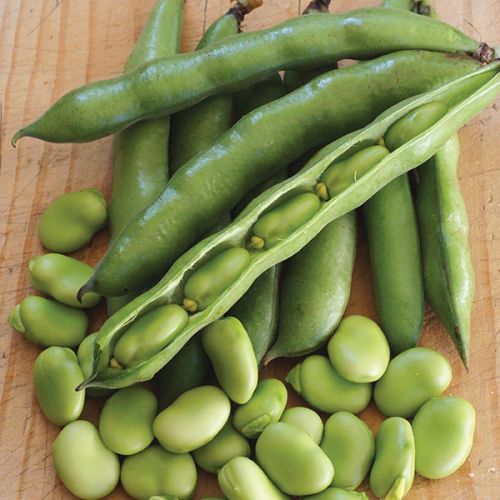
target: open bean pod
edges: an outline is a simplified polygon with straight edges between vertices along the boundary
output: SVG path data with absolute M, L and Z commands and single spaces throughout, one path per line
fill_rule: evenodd
M 93 373 L 81 386 L 116 388 L 126 386 L 149 379 L 175 355 L 190 338 L 203 328 L 223 315 L 248 289 L 256 278 L 268 269 L 298 252 L 329 223 L 363 204 L 379 190 L 400 175 L 425 162 L 462 126 L 471 118 L 484 109 L 500 94 L 500 64 L 494 63 L 472 74 L 457 79 L 437 89 L 406 100 L 384 112 L 371 124 L 334 142 L 319 152 L 298 174 L 265 192 L 251 203 L 234 222 L 222 231 L 203 240 L 178 259 L 158 284 L 113 315 L 102 327 L 97 338 Z M 167 346 L 148 359 L 126 369 L 109 369 L 109 363 L 115 344 L 130 325 L 144 314 L 166 303 L 182 303 L 184 296 L 184 285 L 197 269 L 215 256 L 232 247 L 246 247 L 252 235 L 252 228 L 262 215 L 294 195 L 313 190 L 324 171 L 339 158 L 345 158 L 353 148 L 366 141 L 378 141 L 392 124 L 414 109 L 430 102 L 442 102 L 448 106 L 448 112 L 436 123 L 424 132 L 389 154 L 380 162 L 340 193 L 321 204 L 319 209 L 303 225 L 269 248 L 250 251 L 249 263 L 224 291 L 204 308 L 190 315 L 186 325 Z

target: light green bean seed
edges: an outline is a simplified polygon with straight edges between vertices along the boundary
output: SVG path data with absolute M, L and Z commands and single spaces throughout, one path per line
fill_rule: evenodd
M 120 477 L 122 485 L 127 493 L 135 499 L 145 500 L 153 496 L 170 495 L 181 499 L 190 498 L 193 494 L 196 487 L 197 475 L 196 467 L 192 458 L 188 453 L 176 454 L 170 452 L 157 445 L 152 445 L 139 453 L 126 457 L 122 465 Z
M 88 325 L 88 318 L 85 312 L 80 309 L 73 308 L 39 296 L 28 296 L 14 308 L 9 317 L 9 324 L 27 339 L 36 344 L 46 347 L 54 346 L 67 347 L 77 347 L 84 338 Z
M 307 432 L 316 444 L 320 444 L 323 434 L 324 426 L 320 416 L 312 410 L 306 407 L 293 407 L 285 410 L 280 421 L 296 426 Z
M 86 264 L 70 257 L 64 255 L 53 253 L 48 253 L 31 259 L 29 263 L 30 278 L 34 288 L 53 297 L 58 301 L 69 306 L 84 308 L 95 306 L 100 300 L 101 296 L 94 292 L 85 293 L 81 303 L 77 298 L 77 294 L 80 289 L 90 278 L 94 272 L 93 268 Z
M 66 253 L 75 251 L 87 244 L 97 232 L 105 225 L 107 218 L 107 211 L 106 202 L 102 193 L 95 189 L 86 189 L 81 191 L 68 193 L 54 200 L 46 209 L 40 218 L 39 235 L 41 242 L 45 248 L 55 252 Z
M 285 409 L 287 401 L 287 391 L 285 386 L 279 379 L 264 379 L 259 382 L 255 391 L 251 399 L 245 404 L 235 410 L 233 420 L 233 424 L 238 431 L 248 438 L 255 438 L 270 424 L 279 421 Z
M 70 348 L 54 347 L 48 348 L 39 354 L 35 362 L 33 375 L 36 398 L 44 415 L 53 423 L 61 426 L 78 419 L 83 409 L 85 395 L 85 391 L 75 391 L 76 387 L 84 380 L 76 355 Z
M 221 468 L 233 458 L 240 456 L 245 457 L 250 457 L 250 446 L 247 440 L 237 431 L 229 421 L 222 430 L 217 435 L 214 439 L 202 447 L 193 452 L 193 457 L 197 465 L 209 472 L 217 474 Z
M 290 198 L 260 217 L 253 227 L 253 236 L 251 237 L 249 246 L 256 249 L 269 248 L 274 246 L 285 239 L 312 218 L 315 213 L 319 211 L 321 203 L 319 198 L 313 193 L 303 193 Z
M 375 450 L 375 443 L 373 435 L 367 424 L 350 412 L 339 412 L 334 414 L 327 420 L 321 447 L 331 461 L 335 470 L 335 474 L 332 485 L 343 489 L 352 490 L 356 488 L 361 484 L 368 472 L 374 458 Z
M 322 492 L 315 495 L 305 497 L 305 500 L 368 500 L 368 498 L 364 492 L 348 491 L 338 488 L 328 488 Z
M 210 442 L 221 430 L 228 420 L 230 413 L 230 401 L 221 389 L 213 386 L 201 386 L 185 392 L 155 418 L 153 425 L 153 433 L 163 447 L 173 453 L 184 453 L 192 451 Z
M 247 402 L 254 392 L 258 381 L 258 367 L 253 348 L 247 333 L 241 322 L 236 317 L 228 317 L 212 323 L 202 332 L 202 340 L 203 346 L 212 364 L 217 380 L 230 399 L 239 404 L 243 404 Z
M 310 405 L 319 410 L 329 413 L 334 413 L 338 411 L 348 411 L 352 413 L 358 413 L 365 409 L 371 399 L 371 384 L 350 382 L 339 375 L 333 367 L 328 358 L 318 355 L 312 355 L 307 357 L 290 371 L 286 379 L 292 386 Z
M 391 417 L 383 422 L 376 437 L 375 445 L 376 447 L 375 458 L 370 475 L 370 487 L 375 497 L 385 497 L 389 500 L 395 500 L 402 499 L 408 492 L 412 486 L 415 469 L 415 443 L 411 426 L 407 420 L 399 417 Z
M 153 421 L 156 415 L 158 405 L 156 397 L 150 390 L 142 387 L 129 387 L 118 391 L 108 399 L 102 409 L 99 422 L 99 431 L 104 444 L 113 451 L 121 455 L 132 455 L 145 449 L 154 439 L 152 428 Z
M 103 498 L 112 492 L 119 480 L 120 468 L 118 457 L 103 444 L 95 427 L 88 421 L 79 420 L 69 424 L 63 428 L 54 442 L 52 447 L 54 463 L 57 475 L 71 493 L 80 498 L 88 500 Z
M 250 264 L 250 253 L 244 248 L 235 247 L 223 251 L 204 264 L 190 276 L 185 285 L 183 305 L 186 310 L 190 312 L 194 312 L 205 309 L 209 305 L 223 293 L 233 282 L 237 280 L 244 270 Z
M 280 490 L 288 494 L 298 496 L 320 493 L 330 485 L 334 476 L 334 467 L 326 455 L 305 431 L 293 425 L 281 422 L 268 425 L 258 438 L 256 445 L 256 454 L 258 462 L 263 469 Z
M 413 416 L 420 406 L 432 397 L 442 394 L 450 384 L 452 376 L 451 366 L 446 358 L 438 352 L 428 348 L 416 347 L 402 352 L 391 360 L 383 377 L 375 384 L 374 393 L 374 399 L 378 409 L 386 416 L 398 416 L 407 418 Z
M 149 312 L 134 322 L 130 328 L 125 331 L 116 344 L 114 351 L 114 358 L 121 366 L 128 367 L 139 363 L 149 358 L 168 345 L 185 326 L 188 320 L 188 315 L 184 309 L 176 304 L 167 304 L 159 307 Z
M 421 407 L 415 416 L 412 425 L 415 438 L 416 458 L 416 471 L 421 475 L 430 479 L 440 479 L 451 475 L 461 467 L 469 456 L 472 446 L 475 427 L 475 411 L 472 405 L 464 399 L 450 396 L 433 397 Z
M 149 497 L 149 499 L 147 500 L 178 500 L 180 499 L 176 496 L 168 495 L 156 495 Z
M 255 462 L 245 457 L 236 457 L 226 464 L 218 473 L 218 482 L 225 496 L 230 500 L 251 500 L 262 499 L 271 500 L 289 500 L 288 496 L 280 492 L 259 466 Z
M 390 359 L 390 349 L 385 335 L 376 323 L 367 317 L 356 315 L 344 317 L 328 344 L 328 354 L 331 362 L 336 371 L 344 378 L 352 382 L 363 383 L 374 382 L 383 376 Z

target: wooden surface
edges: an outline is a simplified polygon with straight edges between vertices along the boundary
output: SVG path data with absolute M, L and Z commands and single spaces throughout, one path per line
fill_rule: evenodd
M 10 147 L 10 138 L 17 129 L 40 115 L 58 96 L 83 83 L 119 74 L 154 0 L 0 0 L 0 86 L 3 115 L 1 135 L 0 216 L 0 499 L 53 499 L 72 498 L 55 476 L 51 458 L 51 445 L 59 430 L 44 419 L 34 399 L 31 377 L 33 362 L 39 350 L 6 325 L 7 314 L 26 294 L 33 293 L 26 272 L 28 259 L 42 251 L 36 233 L 39 216 L 49 202 L 65 192 L 88 187 L 100 187 L 109 196 L 111 176 L 111 142 L 109 138 L 83 145 L 53 145 L 30 139 L 21 140 L 16 151 Z M 477 280 L 477 291 L 473 314 L 471 370 L 465 373 L 444 330 L 432 314 L 428 312 L 422 344 L 436 348 L 452 361 L 454 378 L 448 393 L 463 396 L 473 403 L 477 411 L 477 431 L 471 456 L 459 472 L 444 480 L 431 482 L 418 477 L 408 499 L 494 499 L 500 497 L 497 462 L 499 443 L 497 336 L 500 324 L 500 248 L 498 241 L 500 234 L 500 145 L 498 138 L 500 115 L 497 104 L 475 119 L 461 131 L 462 147 L 460 175 L 471 223 L 471 246 Z M 439 16 L 470 34 L 500 46 L 500 2 L 496 0 L 437 1 Z M 204 28 L 227 9 L 229 2 L 220 0 L 188 0 L 186 4 L 183 41 L 183 50 L 192 50 Z M 367 314 L 375 318 L 365 243 L 361 234 L 353 291 L 348 312 Z M 306 4 L 305 0 L 265 0 L 265 6 L 248 16 L 244 29 L 251 30 L 268 26 L 298 14 Z M 101 234 L 76 256 L 95 264 L 105 248 L 106 234 Z M 219 492 L 214 478 L 202 474 L 196 498 Z M 337 12 L 374 4 L 372 0 L 333 1 L 331 10 Z M 266 374 L 282 377 L 294 362 L 286 361 L 271 366 Z M 371 408 L 362 415 L 376 431 L 381 419 L 376 410 Z M 94 420 L 99 412 L 95 401 L 86 406 L 84 417 Z M 93 313 L 93 327 L 99 324 L 103 310 Z M 117 490 L 110 498 L 127 498 L 123 491 Z M 300 401 L 290 390 L 292 405 Z

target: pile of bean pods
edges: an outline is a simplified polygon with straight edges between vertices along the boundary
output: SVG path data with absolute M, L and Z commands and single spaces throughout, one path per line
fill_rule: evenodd
M 110 494 L 119 483 L 134 499 L 185 499 L 196 494 L 197 468 L 216 475 L 221 490 L 228 500 L 273 500 L 293 497 L 328 500 L 369 498 L 356 488 L 368 486 L 375 497 L 398 500 L 409 493 L 416 473 L 431 480 L 448 477 L 466 462 L 473 444 L 476 411 L 466 400 L 444 394 L 453 378 L 450 363 L 441 353 L 417 345 L 422 331 L 425 299 L 446 327 L 465 367 L 469 367 L 471 309 L 475 282 L 467 241 L 467 219 L 456 172 L 459 159 L 458 130 L 500 95 L 500 65 L 493 50 L 437 19 L 428 1 L 386 0 L 381 7 L 329 15 L 329 0 L 313 0 L 301 16 L 260 32 L 240 33 L 241 22 L 263 0 L 239 0 L 207 30 L 194 52 L 178 54 L 184 1 L 158 0 L 120 77 L 86 85 L 60 98 L 43 116 L 14 135 L 13 145 L 24 135 L 55 142 L 86 142 L 114 133 L 113 186 L 109 204 L 96 188 L 66 194 L 49 204 L 39 220 L 40 241 L 49 252 L 32 258 L 28 268 L 33 287 L 44 296 L 28 296 L 12 311 L 8 322 L 26 338 L 44 348 L 36 360 L 33 373 L 36 398 L 46 419 L 63 429 L 53 444 L 53 460 L 58 477 L 77 498 L 98 499 Z M 360 216 L 366 228 L 380 325 L 363 315 L 344 316 L 349 298 Z M 308 406 L 290 407 L 284 380 L 259 378 L 259 369 L 276 358 L 302 356 L 285 380 Z M 96 269 L 65 254 L 86 246 L 109 220 L 110 246 Z M 104 295 L 110 316 L 98 331 L 87 335 L 89 319 L 84 309 L 95 307 Z M 385 418 L 376 435 L 357 415 L 372 402 Z M 98 425 L 80 419 L 86 398 L 104 398 Z M 338 68 L 337 61 L 348 58 L 362 61 Z

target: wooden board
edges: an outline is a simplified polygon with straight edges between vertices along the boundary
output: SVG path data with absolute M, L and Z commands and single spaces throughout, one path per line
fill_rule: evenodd
M 3 115 L 1 135 L 0 208 L 0 499 L 54 499 L 73 498 L 55 476 L 51 458 L 51 445 L 59 430 L 44 419 L 34 399 L 31 377 L 33 362 L 39 350 L 5 325 L 8 313 L 26 294 L 33 293 L 26 271 L 29 258 L 42 252 L 36 233 L 40 214 L 50 201 L 64 192 L 96 186 L 110 195 L 111 138 L 80 145 L 53 145 L 25 138 L 15 151 L 10 145 L 10 138 L 17 129 L 37 117 L 59 96 L 78 85 L 119 74 L 154 0 L 0 0 L 0 86 Z M 428 311 L 422 344 L 438 349 L 452 361 L 454 378 L 448 393 L 463 396 L 473 403 L 477 411 L 477 431 L 471 457 L 458 473 L 445 480 L 431 482 L 418 477 L 408 499 L 494 499 L 500 497 L 497 465 L 499 441 L 497 333 L 500 327 L 500 244 L 500 177 L 498 132 L 500 128 L 498 103 L 461 130 L 462 150 L 460 175 L 471 223 L 471 247 L 477 279 L 477 290 L 472 323 L 472 356 L 470 373 L 465 373 L 444 330 L 435 317 Z M 439 16 L 474 36 L 500 46 L 500 2 L 496 0 L 436 0 Z M 229 0 L 186 0 L 183 49 L 192 50 L 205 28 L 228 8 Z M 365 243 L 361 237 L 353 290 L 348 312 L 366 314 L 375 317 Z M 250 30 L 265 27 L 299 14 L 306 4 L 306 0 L 265 0 L 265 6 L 248 16 L 244 29 Z M 101 256 L 106 244 L 106 234 L 101 234 L 77 255 L 93 265 Z M 331 10 L 336 12 L 376 4 L 373 0 L 333 0 Z M 214 478 L 202 474 L 196 498 L 219 492 Z M 294 361 L 281 361 L 271 366 L 264 374 L 283 377 Z M 373 407 L 362 414 L 376 431 L 382 418 Z M 97 402 L 86 406 L 84 418 L 97 419 Z M 103 310 L 93 314 L 93 329 L 102 321 Z M 110 498 L 127 498 L 123 491 L 117 490 Z M 291 405 L 301 402 L 291 389 Z

